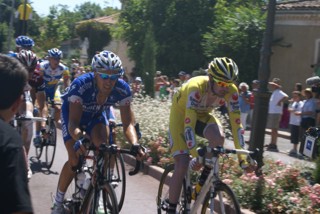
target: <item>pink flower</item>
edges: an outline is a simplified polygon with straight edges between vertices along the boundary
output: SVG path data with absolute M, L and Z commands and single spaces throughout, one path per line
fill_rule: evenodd
M 223 179 L 223 182 L 228 185 L 232 184 L 234 182 L 230 179 Z
M 297 197 L 290 197 L 289 199 L 292 203 L 297 204 L 299 204 L 301 200 L 302 199 L 300 199 Z
M 150 157 L 147 159 L 147 163 L 150 164 L 151 164 L 153 159 L 154 158 Z

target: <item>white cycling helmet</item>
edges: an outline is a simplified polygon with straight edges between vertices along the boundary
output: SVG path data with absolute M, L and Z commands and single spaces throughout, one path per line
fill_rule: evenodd
M 102 51 L 94 56 L 92 60 L 92 67 L 93 71 L 97 71 L 99 69 L 113 70 L 118 71 L 119 74 L 122 75 L 124 74 L 124 68 L 123 70 L 121 59 L 114 53 L 110 51 Z

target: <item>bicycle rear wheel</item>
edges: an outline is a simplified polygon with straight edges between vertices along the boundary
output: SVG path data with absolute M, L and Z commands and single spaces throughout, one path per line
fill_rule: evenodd
M 99 188 L 100 187 L 93 187 L 91 186 L 88 191 L 88 196 L 87 194 L 83 203 L 82 213 L 87 214 L 96 214 L 100 213 L 109 214 L 117 214 L 119 213 L 117 200 L 113 189 L 110 185 L 109 183 L 105 183 L 104 185 Z
M 44 145 L 43 147 L 43 143 L 42 141 L 38 147 L 33 146 L 35 147 L 35 154 L 37 159 L 39 160 L 41 157 L 43 149 Z
M 201 214 L 204 214 L 211 213 L 210 210 L 213 209 L 215 213 L 226 214 L 240 214 L 241 212 L 239 203 L 234 193 L 230 187 L 224 183 L 219 183 L 215 185 L 215 191 L 212 198 L 209 190 L 208 193 L 207 193 L 202 207 Z
M 53 119 L 51 119 L 49 133 L 48 139 L 46 141 L 46 165 L 47 169 L 50 169 L 53 163 L 55 155 L 56 148 L 56 144 L 57 134 L 56 127 L 54 122 Z
M 157 200 L 156 198 L 157 204 L 157 214 L 166 213 L 169 203 L 168 205 L 169 191 L 169 186 L 173 171 L 174 171 L 174 164 L 169 164 L 165 169 L 161 177 L 159 186 L 158 191 Z M 180 196 L 179 201 L 177 205 L 177 210 L 179 214 L 185 214 L 187 213 L 186 209 L 187 201 L 187 192 L 186 183 L 185 179 L 184 179 Z
M 115 194 L 118 202 L 118 207 L 119 211 L 121 210 L 124 202 L 126 187 L 126 180 L 125 167 L 123 158 L 122 154 L 115 154 L 117 155 L 112 155 L 111 158 L 112 158 L 109 163 L 113 165 L 111 173 L 107 173 L 109 174 L 108 181 L 114 189 Z

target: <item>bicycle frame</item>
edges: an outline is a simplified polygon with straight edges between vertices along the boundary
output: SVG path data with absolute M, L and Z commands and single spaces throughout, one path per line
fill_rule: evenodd
M 209 152 L 213 154 L 213 157 L 209 159 L 204 158 L 204 154 L 200 154 L 201 158 L 203 158 L 206 165 L 213 166 L 206 180 L 197 196 L 197 197 L 192 206 L 191 205 L 191 200 L 187 200 L 186 207 L 186 213 L 196 214 L 203 204 L 205 197 L 210 189 L 210 195 L 213 196 L 215 192 L 216 192 L 215 188 L 216 184 L 222 182 L 219 176 L 219 156 L 224 153 L 226 154 L 230 153 L 237 154 L 244 154 L 248 156 L 252 165 L 255 164 L 254 156 L 257 155 L 257 150 L 255 153 L 245 150 L 236 149 L 230 150 L 226 149 L 225 151 L 221 146 L 224 152 L 207 147 L 205 152 Z M 186 190 L 192 190 L 192 185 L 190 179 L 190 170 L 189 167 L 185 178 L 186 184 Z M 214 213 L 214 202 L 210 203 L 210 213 Z M 218 192 L 219 202 L 223 203 L 221 192 Z M 220 206 L 222 213 L 225 213 L 224 206 Z M 213 197 L 209 200 L 215 200 Z
M 186 208 L 187 208 L 187 213 L 194 214 L 196 214 L 198 209 L 201 207 L 202 203 L 204 200 L 208 189 L 211 189 L 211 191 L 214 191 L 214 183 L 220 180 L 219 175 L 219 158 L 217 157 L 212 157 L 211 162 L 214 164 L 212 169 L 209 174 L 208 177 L 205 182 L 197 196 L 197 198 L 194 202 L 193 206 L 191 208 L 191 203 L 188 201 Z M 190 179 L 190 169 L 188 169 L 186 177 L 186 185 L 187 189 L 192 187 Z M 212 206 L 212 214 L 214 209 Z

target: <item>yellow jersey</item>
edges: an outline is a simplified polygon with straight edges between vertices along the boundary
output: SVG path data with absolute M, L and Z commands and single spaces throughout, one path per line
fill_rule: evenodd
M 180 144 L 172 150 L 173 155 L 184 153 L 188 150 L 192 156 L 197 156 L 196 148 L 195 135 L 196 131 L 195 130 L 196 124 L 199 120 L 205 124 L 216 123 L 220 126 L 220 121 L 211 114 L 215 108 L 225 104 L 228 109 L 234 143 L 235 148 L 240 149 L 244 148 L 243 130 L 240 119 L 239 96 L 238 90 L 235 84 L 229 85 L 229 92 L 223 97 L 218 97 L 211 92 L 208 76 L 199 76 L 190 79 L 185 83 L 181 87 L 174 95 L 172 101 L 172 105 L 170 115 L 170 121 L 169 125 L 170 133 L 169 137 L 174 147 L 176 143 Z

